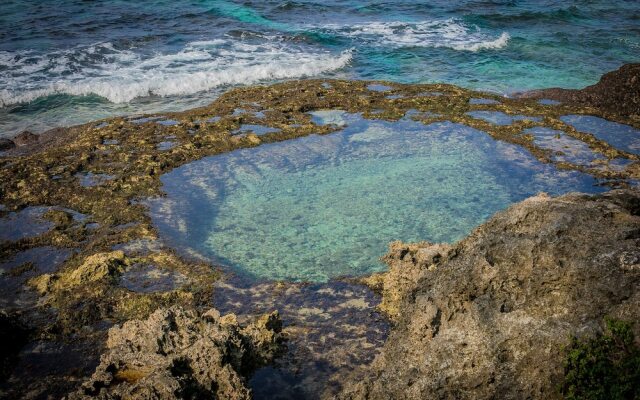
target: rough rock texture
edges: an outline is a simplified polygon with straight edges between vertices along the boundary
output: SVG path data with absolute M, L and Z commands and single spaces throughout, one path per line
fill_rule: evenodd
M 549 98 L 571 103 L 590 106 L 619 115 L 640 117 L 640 63 L 626 64 L 619 69 L 603 75 L 598 83 L 580 90 L 573 90 L 557 88 L 538 90 L 525 93 L 522 97 Z
M 236 399 L 248 399 L 251 395 L 243 377 L 257 366 L 271 360 L 279 350 L 281 322 L 277 312 L 265 315 L 256 322 L 244 328 L 239 327 L 233 314 L 222 317 L 214 308 L 201 315 L 194 311 L 175 306 L 170 308 L 157 310 L 145 320 L 132 320 L 110 329 L 107 344 L 107 352 L 102 355 L 100 364 L 91 378 L 76 392 L 70 395 L 70 399 L 94 398 L 105 399 L 135 398 L 142 399 L 205 398 Z
M 38 135 L 36 135 L 28 131 L 23 131 L 23 132 L 19 134 L 13 138 L 13 141 L 16 146 L 23 146 L 30 145 L 35 143 L 39 141 Z
M 103 279 L 113 278 L 119 275 L 123 270 L 127 262 L 124 252 L 120 251 L 114 251 L 105 253 L 98 253 L 88 257 L 78 268 L 60 273 L 54 274 L 43 274 L 31 280 L 30 283 L 40 294 L 46 294 L 51 291 L 55 290 L 68 289 L 76 286 L 88 284 Z
M 391 270 L 387 275 L 373 279 L 386 297 L 382 308 L 389 310 L 397 323 L 381 354 L 367 370 L 365 379 L 348 379 L 340 398 L 350 399 L 429 398 L 483 399 L 559 398 L 558 386 L 563 376 L 564 346 L 570 343 L 570 336 L 587 337 L 600 332 L 604 316 L 635 322 L 640 321 L 640 193 L 636 191 L 613 191 L 599 196 L 572 194 L 553 199 L 545 195 L 538 195 L 497 214 L 452 248 L 424 243 L 413 245 L 393 244 L 386 258 Z M 636 323 L 634 329 L 637 338 L 640 324 Z
M 524 148 L 542 162 L 552 162 L 562 169 L 586 172 L 614 184 L 626 184 L 627 180 L 640 179 L 640 156 L 619 150 L 589 134 L 578 132 L 560 119 L 567 114 L 587 114 L 608 118 L 609 114 L 593 108 L 566 104 L 555 106 L 539 104 L 536 99 L 511 99 L 442 84 L 405 85 L 391 82 L 380 82 L 392 88 L 391 92 L 378 92 L 367 89 L 372 82 L 317 79 L 231 89 L 207 106 L 182 112 L 150 116 L 148 122 L 140 123 L 139 117 L 117 117 L 67 128 L 58 128 L 36 135 L 22 135 L 29 142 L 1 153 L 0 162 L 0 218 L 28 207 L 44 205 L 71 210 L 86 215 L 86 221 L 75 221 L 60 213 L 43 216 L 57 226 L 46 233 L 21 240 L 0 242 L 0 262 L 8 261 L 19 253 L 40 247 L 52 247 L 71 250 L 74 254 L 59 267 L 31 280 L 18 295 L 16 305 L 22 313 L 20 319 L 32 332 L 18 360 L 39 368 L 14 368 L 4 387 L 8 398 L 43 398 L 69 392 L 88 370 L 93 370 L 108 325 L 134 319 L 144 319 L 157 309 L 178 305 L 188 308 L 198 308 L 210 303 L 215 282 L 223 272 L 206 264 L 182 259 L 170 249 L 161 245 L 142 199 L 162 195 L 161 176 L 172 169 L 201 158 L 263 143 L 273 143 L 314 134 L 328 134 L 342 128 L 334 125 L 316 125 L 308 111 L 340 109 L 373 120 L 397 121 L 406 117 L 424 124 L 451 121 L 483 131 L 492 137 Z M 535 127 L 557 129 L 606 157 L 608 161 L 588 166 L 555 161 L 552 153 L 541 147 L 524 130 Z M 165 292 L 137 292 L 123 287 L 121 278 L 136 264 L 152 265 L 163 271 L 182 274 L 189 279 L 189 285 Z M 522 120 L 503 126 L 472 117 L 468 111 L 500 111 L 512 115 L 525 115 L 539 118 Z M 233 134 L 244 124 L 259 124 L 280 130 L 263 136 Z M 125 249 L 126 257 L 104 258 L 105 264 L 85 264 L 89 258 L 110 253 L 117 248 Z M 90 186 L 82 185 L 87 173 L 111 175 L 112 179 Z M 306 335 L 324 346 L 344 339 L 339 333 L 326 342 L 307 328 Z M 640 119 L 615 117 L 615 121 L 640 127 Z M 158 145 L 169 138 L 177 144 L 169 150 L 159 150 Z M 470 98 L 494 99 L 495 104 L 472 104 Z M 164 118 L 175 120 L 179 124 L 167 126 L 157 123 Z M 339 361 L 338 352 L 333 348 L 327 359 Z M 248 297 L 249 301 L 258 303 L 269 297 Z M 321 347 L 306 344 L 310 354 Z M 139 246 L 148 248 L 143 251 L 129 249 Z M 619 161 L 626 163 L 626 169 L 620 170 Z M 34 286 L 43 296 L 35 297 Z M 356 329 L 349 328 L 349 335 L 355 335 Z M 344 323 L 336 328 L 342 329 L 350 324 Z M 438 96 L 424 95 L 438 92 Z
M 389 272 L 374 274 L 362 280 L 365 284 L 383 295 L 379 308 L 393 321 L 397 322 L 400 318 L 402 311 L 401 307 L 412 293 L 407 288 L 415 285 L 425 271 L 432 271 L 441 260 L 451 251 L 452 247 L 447 244 L 432 244 L 428 242 L 422 242 L 414 244 L 407 244 L 397 241 L 390 244 L 390 252 L 381 259 L 390 266 Z M 401 262 L 395 262 L 404 259 L 408 257 L 412 264 L 409 268 Z

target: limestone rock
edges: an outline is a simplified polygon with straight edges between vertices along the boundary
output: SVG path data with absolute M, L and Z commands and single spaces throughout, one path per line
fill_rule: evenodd
M 30 286 L 43 295 L 53 290 L 69 289 L 70 288 L 94 282 L 106 278 L 115 278 L 122 273 L 128 261 L 123 251 L 112 251 L 114 252 L 98 253 L 87 257 L 79 267 L 54 274 L 44 274 L 34 278 L 29 281 Z
M 125 254 L 121 251 L 114 251 L 112 252 L 95 254 L 86 258 L 82 265 L 67 274 L 62 275 L 60 281 L 60 286 L 75 286 L 95 281 L 121 273 L 125 264 Z
M 340 399 L 419 399 L 442 398 L 471 399 L 548 399 L 559 398 L 558 386 L 563 376 L 563 347 L 569 344 L 571 336 L 590 337 L 600 332 L 604 316 L 638 322 L 640 316 L 640 191 L 613 191 L 599 196 L 571 194 L 556 198 L 540 195 L 510 207 L 476 229 L 466 238 L 452 247 L 435 248 L 428 244 L 406 245 L 395 243 L 385 258 L 391 271 L 381 278 L 385 307 L 397 323 L 381 353 L 365 371 L 366 379 L 352 380 L 348 376 Z M 636 323 L 633 329 L 637 339 L 640 324 Z
M 451 245 L 443 244 L 432 244 L 428 242 L 423 242 L 415 244 L 406 244 L 398 241 L 390 244 L 389 253 L 381 259 L 390 266 L 388 273 L 375 274 L 364 279 L 364 283 L 384 295 L 378 308 L 383 312 L 393 321 L 397 321 L 401 311 L 399 307 L 405 297 L 411 293 L 405 289 L 415 284 L 423 276 L 437 267 L 440 261 L 445 258 L 451 249 Z
M 81 389 L 70 395 L 69 399 L 97 398 L 104 399 L 134 398 L 139 399 L 207 398 L 234 399 L 249 399 L 251 395 L 243 376 L 256 366 L 269 361 L 275 356 L 274 349 L 280 346 L 280 319 L 276 312 L 263 317 L 259 321 L 244 328 L 230 322 L 230 318 L 223 319 L 215 309 L 201 315 L 196 311 L 174 306 L 167 309 L 159 309 L 145 320 L 132 320 L 110 329 L 107 344 L 107 351 L 102 355 L 100 364 L 91 378 L 82 385 Z

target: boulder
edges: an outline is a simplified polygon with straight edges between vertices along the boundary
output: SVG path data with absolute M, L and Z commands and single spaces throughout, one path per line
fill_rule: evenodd
M 157 310 L 145 320 L 133 320 L 110 329 L 107 342 L 107 350 L 101 357 L 100 363 L 92 377 L 85 382 L 80 389 L 70 395 L 68 399 L 118 399 L 125 398 L 148 399 L 203 398 L 236 399 L 251 399 L 251 391 L 247 388 L 244 376 L 257 366 L 272 360 L 281 343 L 280 333 L 281 325 L 277 312 L 264 316 L 255 323 L 243 328 L 238 325 L 233 315 L 221 317 L 219 312 L 213 309 L 201 314 L 194 310 L 186 310 L 176 305 L 170 308 Z
M 111 251 L 113 252 L 97 253 L 87 257 L 78 267 L 66 270 L 53 274 L 46 274 L 40 275 L 29 280 L 28 284 L 42 295 L 57 291 L 66 290 L 79 286 L 85 285 L 99 281 L 103 279 L 110 279 L 114 280 L 123 272 L 129 261 L 123 251 Z
M 36 135 L 28 131 L 24 131 L 19 134 L 13 138 L 13 141 L 15 145 L 19 147 L 28 145 L 36 143 L 40 140 L 39 139 L 38 135 Z
M 385 260 L 389 265 L 389 272 L 374 279 L 383 294 L 382 310 L 391 311 L 395 326 L 380 354 L 371 365 L 344 380 L 344 388 L 339 397 L 343 399 L 419 399 L 442 398 L 469 399 L 561 399 L 560 387 L 565 373 L 563 364 L 573 337 L 587 341 L 602 333 L 605 317 L 633 323 L 640 320 L 640 191 L 613 191 L 595 196 L 571 194 L 556 198 L 539 195 L 510 207 L 474 230 L 467 238 L 452 246 L 423 243 L 413 245 L 393 244 Z M 632 329 L 637 339 L 640 324 L 636 323 Z

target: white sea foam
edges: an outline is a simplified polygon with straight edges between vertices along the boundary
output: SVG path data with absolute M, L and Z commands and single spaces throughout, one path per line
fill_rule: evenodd
M 391 47 L 445 47 L 457 50 L 475 52 L 487 49 L 500 49 L 507 46 L 510 36 L 507 32 L 502 32 L 498 38 L 493 37 L 483 32 L 476 26 L 468 26 L 456 19 L 425 21 L 413 23 L 401 22 L 374 22 L 358 24 L 344 25 L 331 24 L 319 26 L 315 28 L 332 32 L 345 36 L 355 38 L 369 42 L 370 44 Z
M 96 94 L 116 103 L 129 102 L 137 97 L 187 95 L 228 85 L 257 83 L 261 81 L 312 76 L 340 69 L 348 65 L 352 57 L 351 51 L 335 54 L 319 51 L 315 52 L 273 41 L 256 44 L 221 39 L 217 40 L 193 42 L 177 53 L 143 56 L 131 50 L 119 50 L 109 43 L 40 55 L 30 51 L 14 52 L 0 52 L 0 106 L 32 101 L 40 97 L 56 94 L 85 95 Z

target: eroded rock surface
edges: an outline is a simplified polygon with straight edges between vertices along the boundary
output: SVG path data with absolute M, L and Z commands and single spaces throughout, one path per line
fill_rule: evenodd
M 4 382 L 15 365 L 18 352 L 27 340 L 29 334 L 27 330 L 15 315 L 10 315 L 3 311 L 0 311 L 0 340 L 3 344 L 0 348 L 0 382 Z
M 38 135 L 36 135 L 28 131 L 23 131 L 23 132 L 14 137 L 13 140 L 15 146 L 24 146 L 33 144 L 37 142 L 38 142 Z
M 46 294 L 51 291 L 67 289 L 82 285 L 86 285 L 99 280 L 109 278 L 113 278 L 121 273 L 127 262 L 124 254 L 121 250 L 107 253 L 100 253 L 90 256 L 77 268 L 66 273 L 54 274 L 43 274 L 31 280 L 31 284 L 40 294 Z
M 167 309 L 158 309 L 145 320 L 133 320 L 110 329 L 107 342 L 107 351 L 102 355 L 100 364 L 91 378 L 85 382 L 78 391 L 70 395 L 69 399 L 97 398 L 102 399 L 136 398 L 143 399 L 206 398 L 235 399 L 249 399 L 252 395 L 245 385 L 244 376 L 258 366 L 270 361 L 279 352 L 281 323 L 278 312 L 264 315 L 257 321 L 243 328 L 239 326 L 233 313 L 222 317 L 214 308 L 202 314 L 175 306 Z
M 418 399 L 433 398 L 486 399 L 559 398 L 558 386 L 563 376 L 564 346 L 569 344 L 571 336 L 588 337 L 600 332 L 604 316 L 630 321 L 639 321 L 640 314 L 640 193 L 636 191 L 613 191 L 599 196 L 571 194 L 556 198 L 540 195 L 528 199 L 495 216 L 453 247 L 423 243 L 412 245 L 392 244 L 391 251 L 385 258 L 390 267 L 389 274 L 372 277 L 369 283 L 381 289 L 385 298 L 381 306 L 397 323 L 381 354 L 365 372 L 366 378 L 350 379 L 340 397 L 344 399 Z M 640 326 L 636 323 L 634 329 L 637 338 Z

